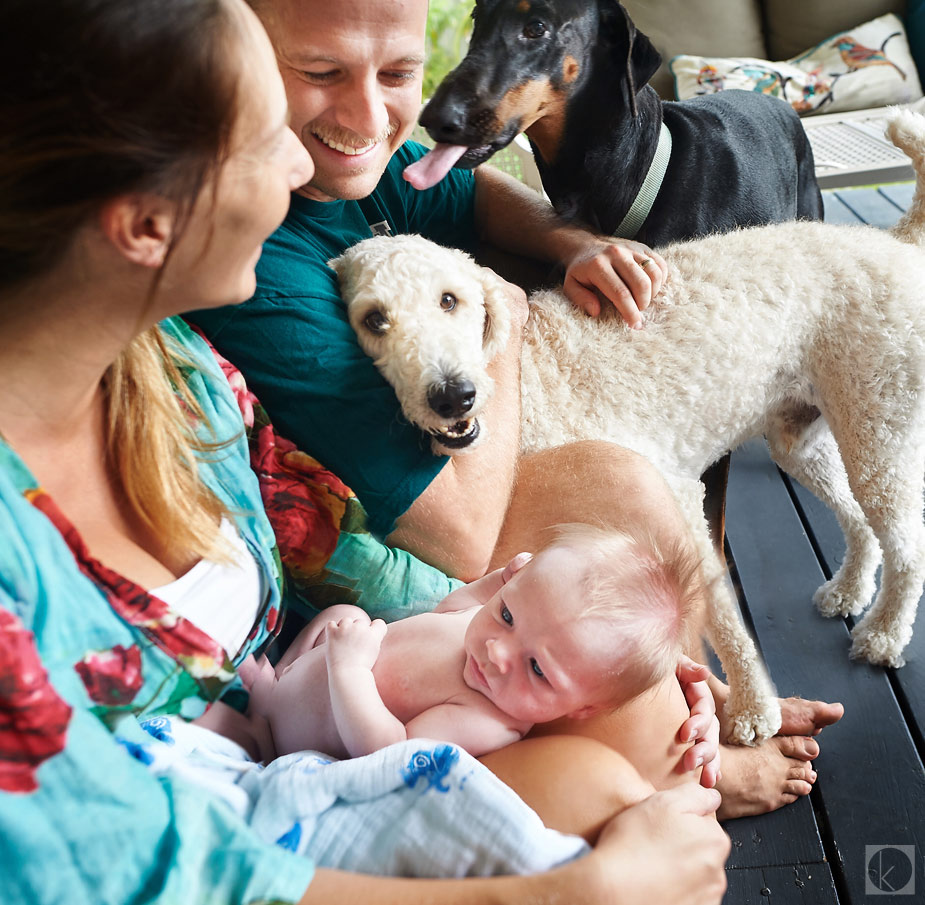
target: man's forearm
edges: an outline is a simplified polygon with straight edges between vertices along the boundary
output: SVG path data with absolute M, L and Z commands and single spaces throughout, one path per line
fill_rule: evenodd
M 667 264 L 661 256 L 637 242 L 601 236 L 584 228 L 565 223 L 539 194 L 489 166 L 481 166 L 476 173 L 475 219 L 482 238 L 503 251 L 563 265 L 565 269 L 563 289 L 570 301 L 587 314 L 597 317 L 604 302 L 611 303 L 631 327 L 642 326 L 642 313 L 660 290 L 667 275 Z
M 427 489 L 398 521 L 396 530 L 388 537 L 388 544 L 404 549 L 453 576 L 470 581 L 483 575 L 487 569 L 509 505 L 520 448 L 520 366 L 521 336 L 513 331 L 506 348 L 489 366 L 489 372 L 495 381 L 495 392 L 480 419 L 485 434 L 482 442 L 470 451 L 452 457 Z
M 589 235 L 586 230 L 566 224 L 540 194 L 489 165 L 485 165 L 476 170 L 475 218 L 480 237 L 502 250 L 544 261 L 566 263 L 586 247 Z

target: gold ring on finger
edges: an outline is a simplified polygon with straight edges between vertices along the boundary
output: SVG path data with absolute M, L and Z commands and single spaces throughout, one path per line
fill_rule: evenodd
M 647 268 L 652 262 L 652 258 L 645 258 L 639 262 L 639 266 L 643 269 Z

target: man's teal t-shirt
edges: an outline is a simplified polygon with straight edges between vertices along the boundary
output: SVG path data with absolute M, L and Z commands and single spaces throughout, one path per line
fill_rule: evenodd
M 427 487 L 447 460 L 432 453 L 428 439 L 403 419 L 395 394 L 359 347 L 339 293 L 336 277 L 325 263 L 371 234 L 370 224 L 386 219 L 393 233 L 419 233 L 439 243 L 471 250 L 474 244 L 474 179 L 471 171 L 455 170 L 430 190 L 419 192 L 402 179 L 402 170 L 426 151 L 419 144 L 407 143 L 397 151 L 373 195 L 362 201 L 316 202 L 294 194 L 286 220 L 267 241 L 257 268 L 257 289 L 253 298 L 242 305 L 195 312 L 188 318 L 201 327 L 220 352 L 239 368 L 268 412 L 278 431 L 339 476 L 357 495 L 368 513 L 371 531 L 383 537 L 393 529 L 395 521 Z

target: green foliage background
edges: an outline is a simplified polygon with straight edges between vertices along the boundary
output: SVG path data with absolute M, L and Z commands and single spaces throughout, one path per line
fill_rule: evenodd
M 471 12 L 473 5 L 472 0 L 430 0 L 427 25 L 426 47 L 427 57 L 424 70 L 423 95 L 425 99 L 430 97 L 443 78 L 464 56 L 471 31 Z

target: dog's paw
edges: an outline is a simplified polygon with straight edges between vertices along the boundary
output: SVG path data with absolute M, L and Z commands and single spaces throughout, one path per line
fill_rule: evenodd
M 752 746 L 757 745 L 774 736 L 780 730 L 782 719 L 780 707 L 777 698 L 771 698 L 765 702 L 755 702 L 740 708 L 734 707 L 731 697 L 726 703 L 726 714 L 731 725 L 728 741 L 734 744 Z
M 857 615 L 863 612 L 873 595 L 875 587 L 872 583 L 868 589 L 860 591 L 856 588 L 846 587 L 847 582 L 842 581 L 838 574 L 817 589 L 813 598 L 816 607 L 820 614 L 826 617 Z
M 903 651 L 911 637 L 911 632 L 885 631 L 876 627 L 866 619 L 854 627 L 852 634 L 853 643 L 850 652 L 851 659 L 861 659 L 875 665 L 897 668 L 902 667 L 905 663 Z

